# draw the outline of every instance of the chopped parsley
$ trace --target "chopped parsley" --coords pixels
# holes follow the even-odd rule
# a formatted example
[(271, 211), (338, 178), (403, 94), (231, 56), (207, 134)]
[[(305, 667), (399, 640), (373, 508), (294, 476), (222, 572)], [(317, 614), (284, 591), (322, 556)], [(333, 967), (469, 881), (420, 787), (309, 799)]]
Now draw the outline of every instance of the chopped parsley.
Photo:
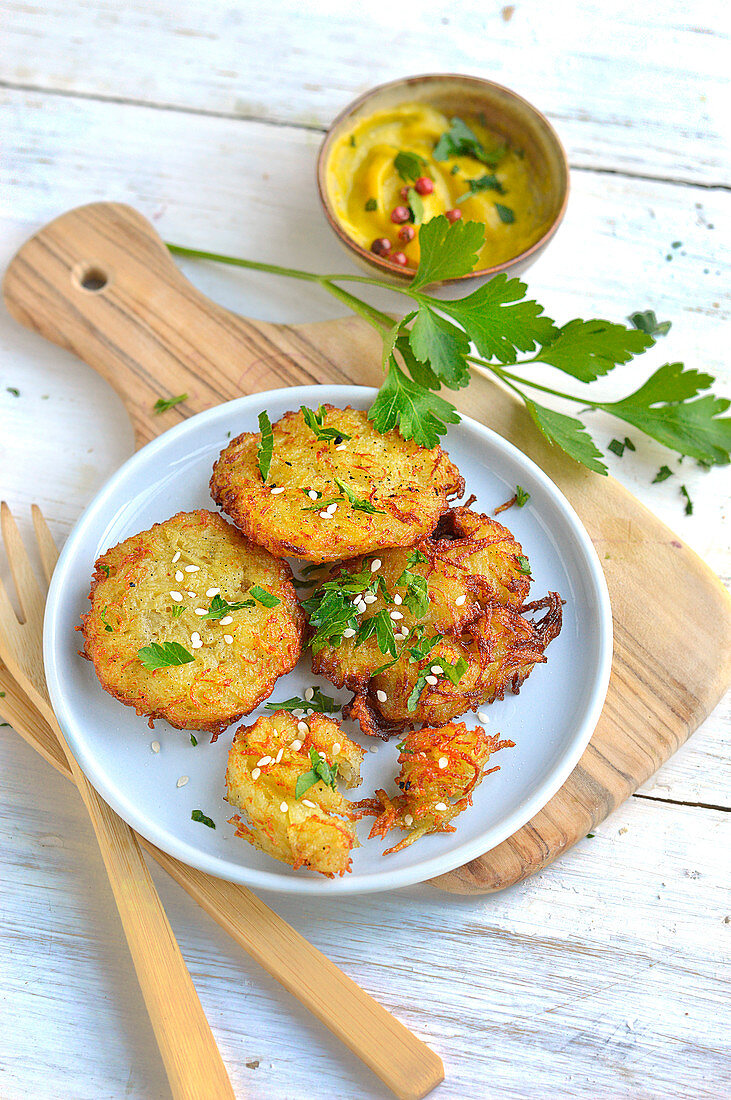
[(413, 187), (409, 187), (407, 195), (407, 201), (410, 212), (412, 222), (417, 226), (423, 223), (425, 211), (422, 197)]
[(360, 645), (370, 637), (375, 634), (378, 647), (383, 654), (397, 658), (397, 653), (393, 621), (386, 610), (382, 609), (362, 623), (358, 630), (354, 643), (356, 647)]
[(194, 734), (192, 732), (190, 735), (190, 739), (191, 743), (194, 747), (198, 745), (198, 741)]
[(329, 765), (326, 759), (312, 746), (309, 753), (312, 766), (311, 770), (299, 776), (295, 786), (295, 797), (298, 801), (313, 785), (320, 780), (335, 791), (338, 768), (337, 764)]
[(319, 688), (312, 685), (312, 696), (310, 700), (297, 697), (292, 697), (281, 702), (271, 702), (266, 704), (266, 708), (273, 711), (282, 710), (290, 712), (300, 710), (304, 711), (308, 709), (318, 713), (337, 713), (341, 708), (341, 704), (334, 699), (322, 693)]
[(261, 411), (258, 417), (258, 423), (261, 435), (261, 438), (257, 448), (257, 462), (263, 481), (266, 483), (270, 468), (273, 455), (273, 432), (272, 425), (266, 411)]
[(523, 555), (519, 555), (517, 559), (519, 567), (519, 572), (524, 575), (531, 575), (531, 569), (529, 559)]
[(165, 412), (188, 399), (188, 393), (184, 393), (167, 399), (161, 398), (158, 399), (153, 406), (153, 412), (155, 415), (159, 415)]
[(456, 201), (457, 205), (479, 193), (489, 190), (497, 191), (500, 194), (504, 194), (504, 189), (502, 185), (495, 174), (491, 173), (475, 179), (466, 181), (469, 189), (466, 193), (458, 197)]
[(183, 613), (186, 608), (184, 604), (177, 604), (171, 608), (171, 614), (173, 619), (177, 619), (181, 617)]
[(650, 310), (644, 311), (636, 311), (627, 318), (635, 328), (645, 333), (653, 338), (660, 336), (666, 335), (669, 331), (672, 325), (671, 321), (658, 322), (654, 311)]
[(516, 485), (516, 492), (515, 501), (517, 506), (522, 508), (530, 499), (531, 494), (519, 485)]
[(505, 224), (513, 224), (515, 220), (515, 215), (513, 210), (509, 207), (500, 203), (496, 203), (495, 208), (501, 221)]
[(203, 824), (212, 829), (216, 828), (214, 821), (199, 809), (194, 809), (191, 814), (191, 820)]
[(429, 561), (429, 557), (421, 551), (417, 549), (413, 549), (409, 554), (407, 558), (407, 567), (412, 567), (418, 564), (427, 564)]
[(178, 642), (171, 641), (162, 643), (153, 643), (138, 650), (138, 656), (144, 666), (148, 670), (153, 671), (161, 668), (181, 665), (195, 661), (195, 657)]
[(219, 595), (215, 595), (212, 600), (207, 613), (202, 618), (203, 620), (216, 619), (220, 619), (233, 611), (237, 611), (245, 608), (255, 606), (254, 600), (246, 600), (239, 602), (232, 602), (230, 603)]
[(16, 397), (20, 397), (20, 390), (15, 387), (9, 386), (5, 388), (7, 392)]
[(368, 212), (372, 212), (377, 210), (377, 200), (374, 198), (369, 198), (365, 204), (365, 210)]
[(396, 586), (405, 586), (408, 591), (403, 603), (415, 617), (419, 618), (426, 614), (429, 606), (428, 583), (427, 578), (419, 574), (405, 570), (396, 581)]
[(321, 404), (316, 412), (306, 407), (301, 407), (301, 411), (306, 424), (315, 435), (318, 440), (325, 441), (333, 441), (338, 444), (352, 437), (339, 430), (334, 428), (324, 428), (324, 422), (327, 410)]
[(440, 161), (459, 156), (469, 156), (488, 166), (495, 166), (505, 155), (507, 151), (507, 146), (503, 145), (493, 151), (487, 152), (476, 134), (471, 129), (463, 120), (456, 116), (451, 120), (450, 129), (441, 135), (434, 149), (433, 155), (435, 160)]
[(460, 657), (452, 664), (442, 659), (439, 662), (443, 670), (443, 675), (455, 686), (459, 683), (468, 667), (468, 662), (464, 657)]
[(364, 499), (358, 498), (348, 486), (337, 478), (334, 480), (351, 505), (355, 510), (362, 511), (369, 514), (386, 514), (384, 510), (377, 508), (370, 502)]
[(394, 159), (394, 166), (401, 179), (407, 183), (413, 181), (424, 175), (429, 175), (427, 160), (420, 155), (411, 151), (407, 151), (401, 150)]
[(662, 465), (659, 469), (651, 484), (653, 484), (662, 482), (672, 476), (673, 476), (673, 471), (666, 465)]
[(685, 485), (680, 485), (680, 492), (685, 499), (685, 506), (684, 511), (686, 516), (693, 515), (693, 504), (688, 491)]
[(274, 607), (280, 604), (281, 600), (272, 593), (271, 593), (257, 584), (249, 589), (249, 594), (257, 601), (264, 606), (268, 608)]
[(415, 711), (422, 693), (426, 685), (426, 676), (429, 675), (428, 669), (424, 669), (419, 673), (413, 689), (407, 701), (407, 710), (411, 713)]
[(106, 616), (107, 610), (107, 606), (105, 606), (102, 611), (100, 616), (106, 632), (113, 632), (113, 628), (108, 622)]
[(103, 563), (97, 567), (104, 573), (108, 579), (110, 575), (110, 570), (107, 564)]

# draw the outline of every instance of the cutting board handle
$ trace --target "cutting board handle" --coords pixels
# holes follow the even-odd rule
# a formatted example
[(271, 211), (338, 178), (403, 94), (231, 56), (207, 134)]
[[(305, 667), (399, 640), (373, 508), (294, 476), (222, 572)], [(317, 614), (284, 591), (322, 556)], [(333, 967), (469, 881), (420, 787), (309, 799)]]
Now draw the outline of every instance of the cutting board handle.
[[(242, 318), (221, 307), (200, 293), (179, 271), (154, 227), (130, 206), (113, 203), (95, 203), (72, 209), (44, 227), (22, 246), (9, 264), (2, 287), (7, 308), (19, 322), (83, 359), (109, 381), (122, 398), (132, 420), (138, 446), (189, 415), (246, 393), (323, 380), (312, 371), (305, 326), (300, 335), (302, 357), (293, 358), (291, 337), (286, 351), (279, 326)], [(153, 415), (155, 401), (186, 393), (188, 398), (162, 416)], [(344, 374), (331, 381), (353, 382)]]

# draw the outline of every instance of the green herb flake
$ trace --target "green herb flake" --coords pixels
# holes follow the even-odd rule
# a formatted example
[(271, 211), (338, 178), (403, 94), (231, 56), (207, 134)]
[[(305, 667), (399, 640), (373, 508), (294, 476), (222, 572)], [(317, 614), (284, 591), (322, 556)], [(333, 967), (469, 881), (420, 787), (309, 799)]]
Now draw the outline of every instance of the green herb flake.
[(290, 712), (298, 710), (305, 711), (309, 709), (317, 713), (337, 713), (341, 708), (341, 704), (334, 699), (322, 693), (319, 688), (313, 685), (311, 698), (307, 700), (295, 696), (280, 702), (270, 702), (266, 704), (266, 709), (274, 711), (283, 710)]
[(356, 139), (354, 135), (351, 135), (349, 144), (354, 149), (357, 145)]
[(20, 397), (20, 391), (17, 387), (8, 386), (5, 391), (15, 397)]
[(329, 765), (326, 759), (312, 746), (309, 751), (312, 769), (298, 777), (295, 787), (295, 797), (298, 801), (315, 783), (321, 781), (334, 790), (336, 789), (336, 779), (338, 771), (338, 764)]
[(680, 492), (685, 499), (685, 506), (684, 511), (686, 516), (689, 516), (693, 514), (693, 504), (688, 491), (685, 485), (680, 485)]
[(632, 452), (636, 452), (636, 448), (633, 442), (629, 438), (625, 436), (623, 442), (625, 448)]
[(338, 444), (352, 437), (339, 430), (334, 428), (324, 428), (324, 422), (327, 411), (322, 404), (316, 412), (304, 406), (300, 409), (306, 424), (315, 435), (318, 440), (323, 441), (334, 441)]
[(511, 208), (500, 203), (496, 203), (495, 208), (501, 221), (505, 224), (513, 224), (515, 221), (515, 216), (514, 212)]
[(451, 120), (450, 129), (441, 135), (434, 149), (433, 155), (435, 160), (440, 161), (459, 156), (469, 156), (489, 166), (495, 166), (505, 155), (507, 151), (507, 146), (503, 145), (492, 151), (487, 152), (477, 136), (463, 120), (456, 116)]
[(273, 432), (272, 425), (266, 411), (261, 411), (258, 417), (258, 423), (261, 436), (257, 449), (257, 462), (263, 482), (266, 483), (270, 468), (273, 455)]
[(531, 575), (531, 569), (529, 559), (522, 555), (518, 555), (517, 559), (519, 567), (519, 572), (524, 575)]
[(401, 179), (407, 183), (416, 180), (422, 176), (430, 174), (428, 170), (428, 163), (426, 159), (420, 155), (411, 151), (407, 151), (401, 150), (394, 159), (394, 166)]
[(672, 325), (671, 321), (658, 322), (654, 311), (650, 310), (644, 311), (636, 311), (627, 318), (635, 328), (645, 333), (653, 338), (665, 335), (669, 332)]
[(420, 194), (413, 187), (409, 187), (407, 194), (407, 201), (410, 212), (412, 222), (418, 226), (423, 223), (425, 211), (423, 200)]
[(660, 483), (673, 476), (673, 471), (666, 465), (662, 465), (658, 471), (651, 484)]
[(377, 508), (370, 502), (364, 499), (357, 497), (349, 487), (343, 482), (335, 478), (336, 483), (353, 508), (353, 509), (364, 512), (368, 514), (386, 514), (384, 510)]
[(194, 809), (191, 814), (191, 820), (203, 824), (212, 829), (216, 828), (214, 821), (199, 809)]
[(407, 567), (412, 567), (418, 564), (429, 564), (429, 557), (421, 551), (417, 549), (413, 549), (409, 554), (407, 558)]
[(612, 452), (619, 457), (622, 457), (625, 449), (625, 444), (616, 439), (612, 439), (608, 446), (608, 450)]
[(194, 661), (195, 657), (178, 642), (171, 641), (162, 643), (153, 643), (138, 650), (138, 657), (147, 670), (152, 671), (162, 668), (186, 664)]
[(201, 618), (204, 620), (211, 620), (220, 619), (231, 612), (255, 606), (254, 599), (249, 599), (239, 602), (229, 602), (219, 595), (213, 597), (207, 613)]
[(486, 191), (493, 190), (500, 194), (505, 194), (503, 186), (495, 174), (490, 173), (476, 179), (467, 180), (468, 191), (456, 199), (457, 205), (479, 193)]
[(587, 839), (591, 839), (595, 838), (595, 834), (593, 833), (587, 833), (586, 836)]
[(188, 394), (184, 393), (167, 399), (161, 398), (158, 399), (153, 406), (153, 414), (159, 415), (165, 412), (183, 402), (188, 400)]
[(375, 634), (377, 644), (382, 654), (396, 658), (397, 652), (394, 630), (394, 623), (387, 611), (382, 609), (362, 623), (358, 629), (354, 642), (355, 646), (359, 646), (370, 637)]
[(455, 175), (459, 172), (460, 168), (459, 164), (455, 163), (452, 167), (450, 171), (450, 175)]
[(415, 711), (422, 693), (426, 685), (426, 677), (429, 673), (428, 670), (424, 670), (419, 673), (413, 689), (407, 701), (407, 709), (411, 714)]
[(198, 740), (192, 732), (190, 735), (190, 739), (191, 743), (194, 747), (198, 745)]
[(108, 564), (103, 563), (98, 566), (99, 570), (103, 572), (106, 578), (109, 578), (110, 574), (110, 570)]
[(377, 200), (374, 198), (369, 198), (365, 204), (365, 211), (369, 212), (373, 212), (377, 210)]
[(0, 698), (5, 698), (6, 696), (6, 692), (4, 691), (0, 691)]
[(177, 604), (171, 608), (171, 614), (173, 619), (177, 619), (181, 617), (186, 608), (186, 606), (182, 604)]
[(102, 611), (100, 617), (103, 624), (106, 632), (113, 632), (113, 628), (108, 622), (106, 616), (107, 610), (107, 606), (105, 606)]
[(517, 506), (521, 508), (525, 506), (530, 499), (531, 494), (519, 485), (516, 485), (516, 495), (515, 502)]
[(251, 587), (249, 593), (254, 599), (267, 608), (272, 608), (280, 604), (281, 600), (272, 593), (263, 588), (257, 584)]

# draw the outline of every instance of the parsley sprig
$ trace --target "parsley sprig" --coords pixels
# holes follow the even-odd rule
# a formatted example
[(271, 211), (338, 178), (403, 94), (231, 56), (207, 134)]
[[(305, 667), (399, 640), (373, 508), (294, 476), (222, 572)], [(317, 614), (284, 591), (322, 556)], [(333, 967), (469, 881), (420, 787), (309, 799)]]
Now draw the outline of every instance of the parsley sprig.
[(338, 764), (329, 765), (326, 759), (312, 746), (308, 752), (312, 766), (311, 770), (299, 776), (295, 786), (295, 798), (299, 800), (312, 786), (321, 781), (334, 790), (336, 789), (336, 780), (338, 769)]
[(290, 712), (310, 710), (317, 713), (337, 713), (341, 708), (341, 704), (334, 699), (322, 693), (318, 687), (313, 686), (311, 699), (307, 700), (303, 698), (293, 697), (280, 702), (271, 702), (266, 704), (266, 709), (274, 711), (283, 710)]
[[(609, 413), (667, 447), (709, 466), (729, 464), (731, 445), (731, 418), (723, 417), (731, 402), (707, 392), (715, 380), (711, 375), (676, 363), (663, 364), (636, 391), (617, 401), (602, 401), (539, 383), (519, 372), (542, 363), (586, 386), (650, 348), (664, 329), (647, 322), (653, 333), (602, 319), (574, 319), (561, 326), (545, 314), (544, 307), (527, 297), (527, 287), (520, 279), (501, 274), (462, 298), (444, 301), (426, 293), (425, 287), (473, 272), (485, 237), (485, 227), (478, 222), (458, 221), (452, 224), (441, 214), (422, 225), (419, 230), (420, 262), (411, 283), (396, 286), (376, 277), (349, 275), (323, 275), (171, 245), (172, 253), (232, 264), (315, 282), (375, 327), (382, 337), (385, 378), (368, 416), (381, 433), (397, 428), (402, 436), (430, 449), (460, 416), (452, 403), (439, 394), (441, 389), (458, 390), (468, 385), (472, 368), (491, 373), (522, 400), (539, 431), (551, 443), (594, 472), (607, 474), (602, 454), (579, 415), (572, 416), (538, 402), (537, 394), (574, 402), (584, 414), (593, 410)], [(450, 132), (440, 140), (439, 156), (468, 155), (492, 166), (505, 152), (486, 153), (470, 130), (454, 118)], [(346, 282), (387, 288), (407, 298), (409, 313), (396, 320), (339, 285)], [(266, 452), (263, 438), (258, 461), (265, 478)]]

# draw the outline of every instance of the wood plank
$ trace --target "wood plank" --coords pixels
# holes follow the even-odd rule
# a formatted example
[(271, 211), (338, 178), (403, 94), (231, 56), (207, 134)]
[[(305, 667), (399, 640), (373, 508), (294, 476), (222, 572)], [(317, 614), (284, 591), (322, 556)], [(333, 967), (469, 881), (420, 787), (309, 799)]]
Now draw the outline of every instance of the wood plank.
[[(612, 603), (615, 645), (612, 676), (603, 713), (589, 746), (564, 786), (526, 826), (491, 852), (433, 881), (440, 889), (469, 893), (503, 889), (544, 867), (604, 819), (664, 762), (710, 713), (731, 680), (731, 601), (710, 569), (617, 482), (597, 478), (540, 437), (525, 409), (510, 395), (478, 375), (456, 404), (512, 441), (557, 482), (581, 517), (602, 560)], [(309, 382), (373, 381), (379, 372), (380, 339), (359, 317), (299, 326), (277, 326), (238, 317), (204, 298), (181, 276), (153, 226), (127, 205), (96, 203), (70, 211), (40, 230), (15, 256), (2, 282), (6, 305), (17, 321), (73, 352), (104, 376), (123, 397), (140, 445), (159, 433), (162, 424), (151, 409), (157, 396), (185, 391), (189, 398), (173, 410), (176, 421), (244, 392)], [(109, 281), (97, 294), (80, 287), (79, 274), (92, 261)]]
[[(683, 1096), (714, 1100), (731, 1090), (731, 1065), (722, 1007), (729, 994), (723, 970), (728, 934), (724, 861), (729, 842), (729, 814), (630, 801), (554, 867), (503, 894), (485, 898), (445, 898), (426, 887), (306, 905), (298, 898), (270, 898), (275, 909), (441, 1054), (448, 1076), (436, 1095), (447, 1100), (477, 1100), (489, 1086), (508, 1098), (630, 1096), (645, 1100)], [(5, 919), (2, 988), (13, 1000), (12, 1058), (3, 1060), (3, 1094), (10, 1100), (23, 1096), (146, 1099), (166, 1097), (163, 1072), (146, 1026), (137, 988), (127, 980), (126, 948), (111, 919), (109, 894), (98, 887), (103, 871), (80, 801), (69, 785), (9, 730), (0, 730), (0, 863)], [(386, 1099), (383, 1089), (216, 928), (164, 874), (154, 876), (238, 1095), (284, 1100), (294, 1097)], [(44, 792), (28, 803), (28, 790)]]
[(551, 118), (566, 145), (573, 165), (716, 185), (731, 182), (724, 119), (728, 90), (723, 5), (716, 0), (703, 0), (692, 7), (678, 0), (639, 6), (626, 0), (612, 6), (611, 19), (599, 0), (553, 5), (549, 19), (540, 0), (506, 6), (464, 2), (445, 15), (444, 5), (434, 0), (404, 5), (396, 15), (387, 0), (373, 0), (368, 6), (325, 3), (303, 6), (297, 0), (253, 1), (241, 7), (182, 0), (174, 5), (88, 0), (78, 9), (54, 0), (43, 4), (43, 16), (23, 0), (7, 0), (0, 77), (9, 84), (282, 123), (322, 130), (353, 97), (377, 83), (415, 72), (454, 70), (485, 77), (515, 88)]

